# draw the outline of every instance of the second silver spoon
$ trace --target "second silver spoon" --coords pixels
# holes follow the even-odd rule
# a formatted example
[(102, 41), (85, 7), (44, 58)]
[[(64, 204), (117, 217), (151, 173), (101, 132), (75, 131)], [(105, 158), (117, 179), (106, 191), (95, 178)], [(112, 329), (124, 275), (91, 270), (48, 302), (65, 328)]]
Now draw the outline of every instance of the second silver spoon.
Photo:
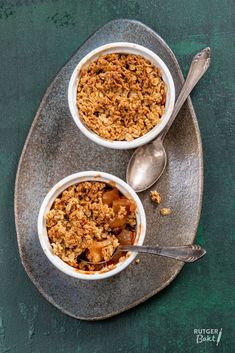
[[(112, 257), (113, 258), (119, 253), (124, 251), (125, 252), (131, 251), (134, 252), (152, 254), (160, 256), (166, 257), (185, 262), (193, 262), (197, 260), (206, 254), (206, 251), (200, 246), (196, 244), (190, 244), (188, 245), (171, 247), (163, 246), (149, 246), (127, 245), (120, 245), (113, 254)], [(86, 259), (79, 257), (78, 259), (83, 262), (89, 264), (93, 264), (97, 265), (107, 263), (110, 259), (106, 261), (104, 260), (100, 262), (96, 263), (90, 261)]]
[(163, 133), (152, 142), (137, 149), (132, 156), (128, 165), (126, 178), (128, 183), (137, 193), (145, 190), (152, 186), (161, 176), (167, 164), (167, 157), (163, 143), (165, 137), (178, 113), (184, 103), (194, 87), (207, 70), (210, 64), (210, 55), (211, 51), (209, 47), (207, 47), (195, 56), (192, 61), (187, 77), (175, 105), (174, 110), (168, 123)]

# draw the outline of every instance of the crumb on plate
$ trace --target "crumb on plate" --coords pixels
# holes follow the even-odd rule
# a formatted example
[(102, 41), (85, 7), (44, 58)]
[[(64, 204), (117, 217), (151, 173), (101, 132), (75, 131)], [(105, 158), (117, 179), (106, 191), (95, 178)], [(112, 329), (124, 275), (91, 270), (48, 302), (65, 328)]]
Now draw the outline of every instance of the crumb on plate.
[(161, 200), (161, 197), (159, 193), (155, 190), (153, 191), (151, 191), (150, 194), (152, 201), (156, 203), (156, 204), (160, 204)]
[(163, 208), (159, 210), (161, 211), (160, 212), (162, 216), (166, 216), (170, 214), (171, 214), (171, 209), (169, 208)]

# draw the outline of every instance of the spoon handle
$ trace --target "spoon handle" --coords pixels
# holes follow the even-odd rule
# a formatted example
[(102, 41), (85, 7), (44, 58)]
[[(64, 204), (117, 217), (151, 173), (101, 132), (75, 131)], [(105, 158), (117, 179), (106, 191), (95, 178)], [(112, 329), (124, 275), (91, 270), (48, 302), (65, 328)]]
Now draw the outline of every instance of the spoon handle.
[(187, 262), (193, 262), (205, 255), (206, 251), (198, 245), (194, 244), (190, 245), (189, 245), (173, 247), (148, 246), (126, 245), (121, 245), (119, 248), (120, 251), (132, 251), (140, 253), (148, 253), (175, 259), (180, 261)]
[(209, 47), (207, 47), (197, 54), (194, 57), (191, 64), (188, 74), (181, 91), (175, 104), (175, 106), (173, 112), (169, 121), (161, 137), (162, 141), (164, 139), (172, 124), (182, 106), (191, 92), (194, 87), (207, 70), (209, 67), (211, 59), (210, 57), (211, 51)]

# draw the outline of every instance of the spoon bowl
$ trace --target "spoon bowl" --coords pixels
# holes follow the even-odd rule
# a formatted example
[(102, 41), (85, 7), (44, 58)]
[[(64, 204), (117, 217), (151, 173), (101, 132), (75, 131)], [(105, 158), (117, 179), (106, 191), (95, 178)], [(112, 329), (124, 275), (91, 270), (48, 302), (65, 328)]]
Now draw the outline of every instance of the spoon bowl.
[(167, 157), (165, 149), (163, 145), (162, 140), (157, 139), (151, 144), (149, 144), (136, 149), (129, 162), (127, 170), (127, 181), (132, 187), (136, 192), (140, 192), (146, 190), (146, 185), (150, 187), (160, 178), (162, 174), (165, 169), (167, 162)]

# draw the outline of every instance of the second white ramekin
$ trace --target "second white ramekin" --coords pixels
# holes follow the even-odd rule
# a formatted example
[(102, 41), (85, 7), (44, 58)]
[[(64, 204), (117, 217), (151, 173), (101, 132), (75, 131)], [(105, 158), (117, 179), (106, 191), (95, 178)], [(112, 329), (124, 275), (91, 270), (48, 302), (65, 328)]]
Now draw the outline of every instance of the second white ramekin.
[(129, 185), (116, 176), (98, 171), (86, 171), (70, 175), (57, 183), (48, 193), (43, 201), (39, 212), (38, 221), (38, 234), (40, 243), (45, 254), (51, 263), (61, 271), (68, 275), (79, 279), (90, 280), (97, 280), (110, 277), (124, 270), (135, 258), (137, 254), (133, 252), (122, 262), (117, 264), (115, 268), (107, 272), (94, 272), (86, 273), (66, 264), (66, 263), (53, 253), (51, 245), (48, 237), (46, 225), (46, 216), (56, 198), (67, 188), (72, 185), (87, 181), (99, 181), (109, 183), (114, 183), (121, 193), (130, 198), (134, 201), (137, 207), (136, 212), (137, 225), (136, 228), (136, 237), (135, 244), (141, 245), (143, 244), (146, 232), (146, 217), (142, 203), (137, 195)]

